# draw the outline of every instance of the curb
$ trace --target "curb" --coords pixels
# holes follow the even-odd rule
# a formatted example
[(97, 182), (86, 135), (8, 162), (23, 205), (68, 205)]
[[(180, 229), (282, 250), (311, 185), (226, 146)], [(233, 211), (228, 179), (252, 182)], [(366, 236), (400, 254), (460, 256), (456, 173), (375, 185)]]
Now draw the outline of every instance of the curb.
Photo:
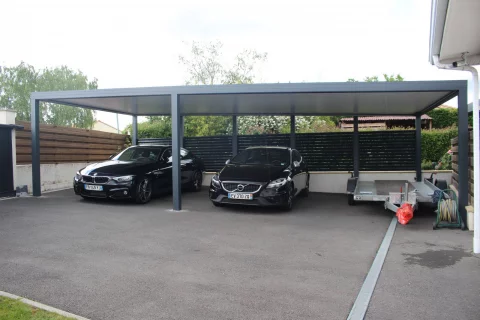
[(64, 311), (44, 304), (14, 295), (6, 292), (0, 291), (0, 296), (1, 296), (9, 298), (14, 299), (21, 302), (36, 308), (44, 310), (58, 314), (67, 317), (73, 318), (79, 320), (90, 320), (87, 318), (83, 317)]

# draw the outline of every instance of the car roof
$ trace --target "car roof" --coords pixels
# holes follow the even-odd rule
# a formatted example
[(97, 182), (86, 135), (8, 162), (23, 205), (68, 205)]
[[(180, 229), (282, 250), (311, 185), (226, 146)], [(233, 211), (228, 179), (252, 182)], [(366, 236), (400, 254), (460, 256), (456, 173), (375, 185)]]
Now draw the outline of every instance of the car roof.
[(274, 146), (253, 146), (255, 147), (250, 147), (246, 148), (247, 150), (250, 149), (278, 149), (287, 150), (291, 150), (291, 148), (290, 147)]
[(155, 144), (138, 144), (140, 145), (135, 145), (131, 147), (153, 147), (164, 148), (171, 147), (171, 145)]

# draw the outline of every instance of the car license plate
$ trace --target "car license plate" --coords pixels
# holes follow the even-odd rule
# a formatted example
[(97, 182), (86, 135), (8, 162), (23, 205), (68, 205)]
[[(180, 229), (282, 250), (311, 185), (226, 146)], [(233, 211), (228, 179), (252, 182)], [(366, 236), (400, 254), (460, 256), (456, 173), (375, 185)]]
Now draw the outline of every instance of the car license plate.
[(232, 199), (247, 200), (253, 200), (253, 196), (252, 194), (238, 193), (229, 193), (228, 196), (228, 198)]
[(84, 186), (85, 190), (96, 191), (103, 191), (103, 186), (94, 185), (90, 185), (86, 184)]

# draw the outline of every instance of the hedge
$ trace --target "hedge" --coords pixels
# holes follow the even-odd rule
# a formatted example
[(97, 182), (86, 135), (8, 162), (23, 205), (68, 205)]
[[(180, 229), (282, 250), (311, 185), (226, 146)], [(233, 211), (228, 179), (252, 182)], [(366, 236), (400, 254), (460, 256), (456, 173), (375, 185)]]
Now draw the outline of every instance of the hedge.
[[(458, 126), (458, 110), (455, 108), (437, 108), (427, 113), (432, 119), (432, 124), (433, 128), (448, 128), (455, 125)], [(473, 116), (470, 112), (468, 119), (468, 122), (471, 127), (473, 123)]]
[(458, 136), (458, 129), (455, 127), (452, 127), (443, 129), (423, 130), (422, 133), (422, 161), (431, 162), (438, 162), (445, 154), (451, 147), (451, 139), (452, 139)]

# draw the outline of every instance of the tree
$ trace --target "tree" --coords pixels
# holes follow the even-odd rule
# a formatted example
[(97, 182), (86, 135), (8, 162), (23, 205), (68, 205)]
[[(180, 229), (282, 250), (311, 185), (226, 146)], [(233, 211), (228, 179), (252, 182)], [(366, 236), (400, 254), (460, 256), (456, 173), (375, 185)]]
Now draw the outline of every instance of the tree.
[[(390, 75), (386, 74), (383, 74), (384, 80), (385, 81), (389, 82), (393, 82), (404, 81), (404, 78), (399, 74), (395, 75), (395, 74)], [(378, 76), (366, 76), (363, 81), (366, 82), (379, 82), (379, 80)], [(358, 82), (357, 80), (353, 78), (350, 78), (346, 81), (349, 82)]]
[[(98, 86), (96, 77), (91, 81), (80, 71), (75, 71), (65, 66), (53, 68), (47, 68), (37, 71), (30, 65), (22, 62), (17, 66), (3, 68), (0, 73), (0, 106), (9, 107), (13, 108), (17, 113), (17, 119), (26, 121), (30, 121), (30, 92), (39, 91), (76, 90), (86, 90), (97, 89)], [(50, 103), (41, 103), (40, 107), (41, 113), (40, 122), (62, 126), (72, 126), (80, 128), (92, 128), (94, 121), (94, 113), (92, 110)]]
[(254, 50), (244, 50), (235, 56), (230, 66), (222, 64), (223, 52), (222, 54), (223, 43), (219, 41), (214, 42), (202, 43), (193, 41), (188, 55), (180, 55), (179, 60), (185, 67), (189, 77), (185, 84), (190, 85), (236, 84), (249, 83), (254, 83), (255, 77), (255, 67), (267, 60), (267, 53), (260, 53)]

